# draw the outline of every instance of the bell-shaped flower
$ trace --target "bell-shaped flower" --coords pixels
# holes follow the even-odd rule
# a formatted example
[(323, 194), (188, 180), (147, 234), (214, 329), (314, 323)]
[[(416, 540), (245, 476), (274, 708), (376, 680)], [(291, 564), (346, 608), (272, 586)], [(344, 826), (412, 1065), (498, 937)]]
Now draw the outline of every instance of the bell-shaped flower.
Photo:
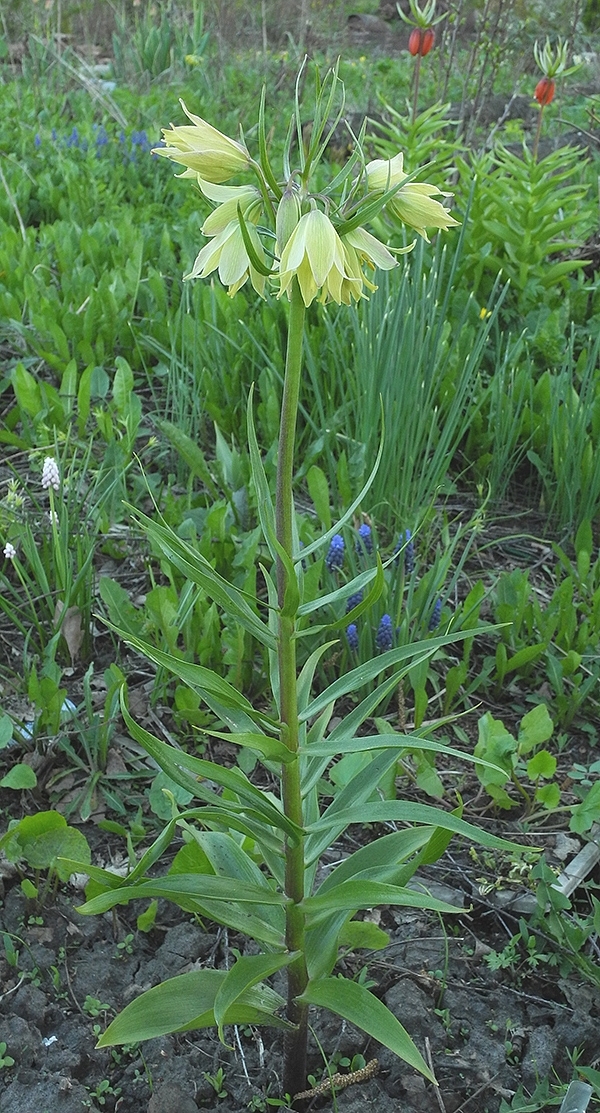
[(400, 184), (408, 177), (403, 171), (403, 155), (400, 153), (390, 160), (375, 160), (366, 166), (368, 188), (372, 192), (384, 192), (400, 185), (386, 206), (387, 209), (407, 225), (415, 229), (424, 239), (428, 240), (426, 228), (445, 229), (459, 224), (442, 204), (433, 198), (453, 196), (430, 184), (407, 181), (406, 185)]
[(398, 190), (387, 206), (402, 222), (416, 230), (428, 242), (427, 228), (434, 229), (446, 229), (453, 226), (458, 226), (460, 222), (454, 219), (446, 208), (434, 198), (438, 196), (447, 197), (453, 195), (441, 191), (435, 186), (424, 183), (411, 182)]
[[(229, 296), (233, 296), (244, 284), (249, 277), (254, 288), (260, 296), (264, 296), (265, 277), (257, 271), (250, 261), (238, 218), (230, 222), (204, 246), (198, 255), (191, 271), (185, 278), (205, 278), (218, 269), (219, 278), (228, 289)], [(267, 261), (257, 231), (253, 224), (247, 224), (246, 228), (257, 257), (266, 267)]]
[(371, 270), (378, 268), (386, 270), (393, 269), (398, 262), (382, 243), (362, 227), (359, 227), (341, 237), (345, 261), (345, 275), (342, 285), (342, 303), (347, 304), (364, 296), (363, 285), (370, 291), (374, 291), (378, 288), (363, 271), (363, 263)]
[(262, 198), (260, 192), (256, 187), (249, 185), (239, 187), (219, 185), (207, 182), (198, 176), (198, 183), (204, 195), (217, 204), (217, 208), (206, 218), (201, 230), (203, 235), (209, 237), (217, 235), (225, 229), (229, 223), (238, 219), (237, 215), (239, 206), (246, 222), (258, 223), (262, 210)]
[(368, 163), (366, 167), (367, 184), (369, 192), (384, 192), (399, 184), (407, 177), (403, 169), (403, 153), (399, 152), (392, 160), (377, 159)]
[(309, 306), (318, 294), (321, 302), (332, 300), (341, 305), (343, 283), (346, 276), (344, 252), (341, 240), (328, 216), (316, 207), (308, 213), (303, 215), (292, 232), (281, 254), (280, 267), (280, 285), (279, 298), (288, 290), (294, 277), (297, 277), (305, 305)]
[(192, 126), (186, 125), (162, 129), (166, 146), (155, 149), (152, 153), (166, 157), (188, 168), (182, 176), (192, 176), (197, 174), (207, 182), (219, 184), (226, 181), (234, 175), (248, 168), (250, 164), (250, 155), (244, 146), (224, 135), (201, 118), (189, 112), (183, 101), (180, 101), (184, 112), (192, 122)]

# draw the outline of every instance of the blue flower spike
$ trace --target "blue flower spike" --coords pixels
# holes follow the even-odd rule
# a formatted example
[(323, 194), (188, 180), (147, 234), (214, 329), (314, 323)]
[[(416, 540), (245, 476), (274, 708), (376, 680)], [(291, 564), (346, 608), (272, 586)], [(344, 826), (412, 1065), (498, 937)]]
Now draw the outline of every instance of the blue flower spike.
[(438, 598), (433, 608), (429, 622), (428, 627), (429, 632), (431, 632), (439, 626), (442, 609), (442, 602), (440, 598)]
[(372, 554), (373, 550), (373, 541), (371, 528), (368, 524), (364, 523), (359, 527), (358, 532), (359, 536), (356, 543), (356, 551), (358, 555), (362, 555), (362, 553)]
[(363, 590), (359, 590), (359, 591), (349, 596), (347, 600), (346, 607), (346, 613), (348, 613), (361, 603), (362, 603), (364, 596)]
[(346, 636), (349, 649), (353, 652), (357, 652), (359, 647), (359, 637), (356, 624), (352, 623), (346, 627)]
[(326, 567), (331, 571), (342, 568), (344, 557), (345, 545), (343, 537), (339, 534), (335, 534), (332, 539), (325, 560)]
[(394, 549), (394, 554), (397, 554), (397, 562), (399, 559), (400, 552), (403, 548), (404, 554), (405, 575), (410, 576), (414, 569), (415, 561), (415, 551), (411, 530), (408, 528), (401, 532), (397, 543)]
[(394, 636), (393, 625), (390, 615), (384, 614), (381, 619), (376, 635), (375, 642), (377, 649), (382, 652), (386, 651), (392, 648)]

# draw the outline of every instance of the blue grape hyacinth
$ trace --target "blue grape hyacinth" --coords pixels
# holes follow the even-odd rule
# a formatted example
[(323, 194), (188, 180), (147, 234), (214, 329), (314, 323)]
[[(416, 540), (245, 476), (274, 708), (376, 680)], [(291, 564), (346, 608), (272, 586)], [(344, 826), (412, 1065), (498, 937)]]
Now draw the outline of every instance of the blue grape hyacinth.
[(405, 575), (409, 576), (413, 572), (415, 563), (415, 553), (414, 544), (412, 540), (411, 529), (407, 528), (401, 532), (397, 543), (393, 551), (397, 556), (397, 562), (400, 556), (400, 552), (403, 548), (404, 554)]
[(381, 619), (375, 639), (375, 643), (378, 650), (383, 651), (389, 650), (392, 647), (394, 635), (392, 620), (389, 614), (384, 614)]
[(440, 598), (438, 598), (433, 608), (428, 625), (428, 629), (430, 632), (436, 629), (440, 622), (442, 607), (442, 602)]
[(364, 523), (359, 527), (358, 532), (359, 536), (356, 543), (356, 551), (359, 556), (365, 551), (368, 555), (373, 552), (373, 541), (371, 528), (368, 524)]
[(359, 591), (349, 596), (347, 600), (346, 607), (346, 614), (352, 610), (362, 602), (364, 597), (364, 593), (361, 589)]
[(357, 627), (355, 623), (350, 623), (346, 629), (346, 634), (348, 646), (351, 651), (356, 652), (359, 647), (359, 639)]
[(343, 537), (339, 534), (335, 534), (332, 539), (325, 560), (326, 567), (331, 571), (342, 568), (344, 557), (345, 545)]

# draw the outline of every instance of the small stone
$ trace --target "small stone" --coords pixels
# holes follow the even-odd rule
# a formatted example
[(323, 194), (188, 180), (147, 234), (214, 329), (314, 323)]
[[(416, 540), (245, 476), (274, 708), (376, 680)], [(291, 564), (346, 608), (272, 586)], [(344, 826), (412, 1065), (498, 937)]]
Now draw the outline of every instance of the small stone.
[(190, 1092), (175, 1084), (167, 1082), (155, 1090), (148, 1104), (147, 1113), (198, 1113), (198, 1108)]

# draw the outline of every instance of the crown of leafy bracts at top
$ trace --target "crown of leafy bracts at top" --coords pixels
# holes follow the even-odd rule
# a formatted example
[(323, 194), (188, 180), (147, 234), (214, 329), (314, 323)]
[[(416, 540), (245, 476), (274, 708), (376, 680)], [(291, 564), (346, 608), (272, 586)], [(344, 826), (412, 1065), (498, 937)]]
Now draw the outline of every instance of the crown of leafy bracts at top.
[(409, 4), (411, 15), (409, 16), (404, 13), (397, 2), (396, 7), (399, 15), (403, 21), (413, 26), (425, 29), (429, 28), (444, 20), (447, 16), (448, 12), (443, 13), (435, 18), (436, 0), (429, 0), (421, 7), (417, 0), (409, 0)]
[[(362, 226), (385, 210), (427, 239), (427, 228), (446, 229), (458, 223), (436, 198), (448, 196), (434, 186), (416, 182), (404, 172), (402, 153), (390, 160), (381, 159), (365, 164), (362, 148), (366, 123), (356, 139), (355, 150), (345, 166), (317, 193), (310, 193), (310, 177), (343, 113), (343, 88), (335, 67), (321, 84), (317, 74), (317, 93), (313, 125), (307, 148), (303, 143), (298, 92), (295, 113), (290, 124), (283, 157), (283, 181), (278, 181), (269, 162), (264, 119), (264, 92), (260, 107), (258, 133), (259, 157), (255, 161), (243, 143), (232, 140), (181, 105), (192, 124), (163, 130), (167, 144), (156, 152), (186, 167), (180, 177), (193, 179), (204, 195), (216, 206), (201, 228), (210, 241), (200, 251), (187, 278), (207, 277), (216, 270), (231, 296), (250, 278), (255, 290), (263, 297), (267, 278), (275, 278), (279, 284), (279, 296), (291, 293), (293, 278), (297, 279), (307, 307), (315, 298), (347, 305), (377, 288), (369, 276), (376, 268), (388, 270), (398, 265), (396, 256), (412, 249), (413, 244), (392, 252)], [(258, 184), (224, 185), (230, 178), (249, 169), (255, 174)], [(332, 112), (336, 90), (342, 91), (342, 105), (334, 118)], [(296, 168), (291, 164), (294, 133), (298, 141)]]
[(556, 47), (552, 47), (549, 39), (547, 38), (543, 47), (536, 40), (533, 50), (535, 60), (539, 68), (545, 76), (552, 79), (559, 75), (567, 76), (573, 73), (578, 69), (580, 65), (575, 65), (567, 69), (568, 41), (557, 40)]

